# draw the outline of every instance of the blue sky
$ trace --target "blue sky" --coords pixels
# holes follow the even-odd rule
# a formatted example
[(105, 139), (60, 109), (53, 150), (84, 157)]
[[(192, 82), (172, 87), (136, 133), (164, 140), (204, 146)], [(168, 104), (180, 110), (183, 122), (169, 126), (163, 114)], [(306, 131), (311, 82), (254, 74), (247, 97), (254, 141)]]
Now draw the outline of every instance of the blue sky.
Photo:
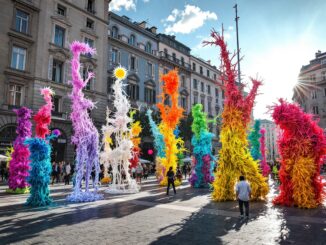
[(193, 54), (207, 60), (212, 60), (213, 64), (219, 66), (219, 50), (214, 47), (202, 47), (201, 42), (209, 38), (210, 30), (214, 28), (219, 31), (223, 23), (230, 51), (235, 51), (236, 45), (234, 4), (238, 3), (239, 27), (239, 34), (241, 53), (244, 57), (241, 63), (241, 71), (244, 81), (248, 83), (248, 76), (257, 76), (263, 79), (264, 84), (260, 90), (260, 94), (257, 98), (254, 113), (255, 118), (270, 118), (265, 107), (276, 102), (278, 98), (286, 98), (291, 101), (293, 87), (296, 83), (298, 74), (302, 65), (308, 64), (309, 60), (313, 59), (317, 50), (326, 51), (326, 0), (198, 0), (112, 0), (111, 7), (116, 14), (129, 16), (133, 21), (145, 20), (151, 25), (157, 26), (159, 32), (176, 35), (177, 40), (181, 41), (191, 48)]

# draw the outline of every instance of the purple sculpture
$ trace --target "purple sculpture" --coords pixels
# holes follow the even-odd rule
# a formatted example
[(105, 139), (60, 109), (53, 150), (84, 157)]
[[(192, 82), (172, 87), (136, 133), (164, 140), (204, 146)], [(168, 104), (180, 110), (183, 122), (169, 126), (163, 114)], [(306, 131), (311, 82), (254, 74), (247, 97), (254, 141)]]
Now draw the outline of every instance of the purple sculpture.
[(20, 194), (28, 192), (28, 184), (25, 178), (28, 176), (29, 166), (29, 160), (30, 152), (27, 146), (23, 145), (24, 141), (27, 137), (31, 137), (31, 129), (32, 125), (30, 120), (32, 111), (25, 107), (21, 108), (13, 111), (17, 114), (17, 130), (16, 128), (17, 137), (14, 142), (14, 150), (11, 156), (12, 158), (9, 164), (9, 179), (8, 181), (9, 189), (7, 189), (7, 192)]
[[(89, 72), (86, 81), (83, 80), (80, 75), (80, 54), (95, 54), (96, 51), (87, 44), (74, 41), (70, 46), (73, 56), (71, 63), (72, 82), (72, 93), (70, 96), (72, 100), (72, 111), (70, 116), (72, 121), (72, 125), (74, 130), (74, 134), (72, 137), (72, 142), (76, 147), (76, 153), (75, 166), (76, 176), (74, 190), (67, 198), (68, 201), (75, 202), (82, 202), (95, 201), (103, 198), (103, 195), (97, 193), (98, 189), (98, 178), (100, 169), (98, 152), (99, 138), (98, 132), (89, 115), (89, 110), (93, 109), (94, 105), (92, 101), (84, 97), (82, 89), (86, 86), (90, 79), (94, 77), (93, 73)], [(92, 193), (89, 189), (89, 182), (92, 170), (96, 174), (93, 183), (94, 190)], [(82, 179), (85, 178), (85, 190), (82, 189)]]

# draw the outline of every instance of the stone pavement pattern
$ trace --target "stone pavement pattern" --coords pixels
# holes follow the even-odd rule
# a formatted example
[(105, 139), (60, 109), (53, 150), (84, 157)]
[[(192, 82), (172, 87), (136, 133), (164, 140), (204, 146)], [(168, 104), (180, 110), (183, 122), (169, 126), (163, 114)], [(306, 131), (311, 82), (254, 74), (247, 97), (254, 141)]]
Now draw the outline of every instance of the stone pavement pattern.
[(59, 184), (51, 188), (51, 195), (54, 200), (54, 204), (46, 208), (30, 208), (23, 205), (26, 199), (26, 195), (8, 195), (4, 193), (6, 186), (1, 186), (0, 193), (0, 244), (129, 244), (248, 244), (326, 244), (326, 202), (323, 207), (312, 210), (305, 210), (293, 208), (275, 207), (271, 204), (271, 200), (275, 193), (275, 187), (270, 180), (271, 190), (267, 202), (259, 202), (251, 203), (251, 218), (246, 222), (239, 219), (238, 207), (236, 202), (215, 203), (211, 201), (208, 189), (192, 189), (186, 181), (177, 190), (177, 195), (166, 196), (165, 188), (158, 186), (153, 177), (143, 183), (141, 192), (136, 194), (122, 195), (113, 195), (105, 194), (105, 200), (89, 203), (74, 204), (65, 202), (65, 197), (70, 191), (70, 187)]

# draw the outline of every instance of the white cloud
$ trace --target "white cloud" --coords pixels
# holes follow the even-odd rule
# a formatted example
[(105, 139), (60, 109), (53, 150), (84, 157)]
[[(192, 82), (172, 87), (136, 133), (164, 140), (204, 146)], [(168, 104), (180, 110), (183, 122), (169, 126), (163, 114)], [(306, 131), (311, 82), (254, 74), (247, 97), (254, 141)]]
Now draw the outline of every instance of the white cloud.
[(233, 31), (234, 29), (234, 27), (233, 26), (229, 26), (228, 29), (229, 31)]
[(172, 10), (171, 14), (166, 18), (166, 22), (172, 22), (165, 28), (165, 32), (169, 34), (172, 33), (180, 33), (187, 34), (192, 32), (202, 26), (203, 26), (205, 21), (208, 20), (217, 20), (217, 16), (214, 12), (206, 11), (202, 11), (199, 7), (192, 5), (186, 5), (184, 10), (180, 10), (176, 9)]
[(151, 0), (143, 0), (144, 3), (146, 3), (150, 1)]
[(119, 11), (123, 9), (123, 8), (128, 11), (129, 10), (136, 10), (136, 1), (138, 0), (112, 0), (109, 5), (109, 9), (115, 11)]

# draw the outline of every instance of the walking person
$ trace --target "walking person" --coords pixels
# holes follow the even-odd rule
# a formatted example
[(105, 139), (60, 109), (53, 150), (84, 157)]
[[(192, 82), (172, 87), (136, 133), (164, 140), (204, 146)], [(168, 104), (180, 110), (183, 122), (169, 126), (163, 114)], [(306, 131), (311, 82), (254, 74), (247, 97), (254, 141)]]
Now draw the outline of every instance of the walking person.
[(236, 188), (236, 196), (238, 200), (239, 204), (240, 215), (240, 219), (244, 217), (243, 206), (245, 207), (245, 215), (247, 220), (249, 217), (249, 202), (251, 195), (251, 191), (249, 183), (246, 181), (244, 176), (240, 176), (239, 179), (240, 182), (237, 183)]
[(58, 166), (56, 162), (53, 162), (52, 167), (52, 185), (53, 185), (55, 180), (57, 177)]
[(170, 167), (168, 172), (167, 173), (168, 184), (167, 187), (167, 191), (166, 195), (170, 195), (169, 194), (170, 185), (172, 185), (174, 192), (174, 194), (176, 194), (175, 183), (174, 185), (175, 177), (175, 173), (173, 171), (172, 167)]
[(140, 162), (136, 168), (136, 181), (137, 183), (141, 183), (141, 179), (143, 174), (143, 168), (141, 164), (140, 165)]
[(66, 163), (64, 167), (65, 169), (65, 175), (64, 179), (65, 181), (65, 185), (69, 185), (70, 180), (71, 168), (70, 163)]

